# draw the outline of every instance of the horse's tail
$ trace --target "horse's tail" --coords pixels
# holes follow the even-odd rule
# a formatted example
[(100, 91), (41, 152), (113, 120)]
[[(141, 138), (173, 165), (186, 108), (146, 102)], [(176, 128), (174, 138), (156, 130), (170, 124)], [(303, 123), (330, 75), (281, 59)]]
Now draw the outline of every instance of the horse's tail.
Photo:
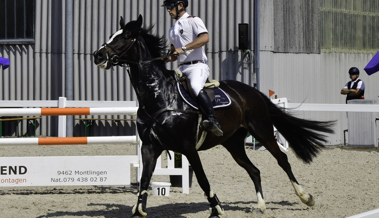
[(288, 141), (289, 145), (294, 151), (297, 157), (301, 159), (306, 163), (312, 162), (312, 158), (317, 156), (320, 150), (325, 147), (323, 143), (327, 142), (326, 141), (326, 135), (322, 133), (334, 133), (332, 127), (336, 121), (316, 121), (303, 119), (295, 117), (284, 111), (284, 109), (280, 108), (276, 105), (266, 96), (263, 93), (259, 92), (261, 96), (265, 99), (270, 115), (273, 124), (283, 137)]

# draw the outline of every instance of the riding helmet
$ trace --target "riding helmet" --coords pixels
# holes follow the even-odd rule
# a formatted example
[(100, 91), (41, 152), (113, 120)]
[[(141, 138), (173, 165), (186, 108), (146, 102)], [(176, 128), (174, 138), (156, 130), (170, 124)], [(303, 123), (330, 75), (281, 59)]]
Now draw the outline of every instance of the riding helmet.
[(358, 68), (354, 67), (351, 67), (349, 70), (349, 74), (351, 75), (355, 75), (360, 73)]
[(178, 4), (182, 2), (184, 4), (184, 8), (187, 8), (188, 6), (188, 0), (165, 0), (162, 6), (163, 7), (171, 3), (174, 3)]

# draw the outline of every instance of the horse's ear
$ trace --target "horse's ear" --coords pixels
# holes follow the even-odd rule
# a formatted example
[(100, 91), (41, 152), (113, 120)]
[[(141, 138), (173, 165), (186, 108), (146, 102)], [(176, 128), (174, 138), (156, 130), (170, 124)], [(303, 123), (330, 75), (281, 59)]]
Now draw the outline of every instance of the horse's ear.
[(138, 23), (136, 23), (138, 27), (142, 27), (142, 23), (143, 19), (141, 14), (140, 14), (136, 22)]
[(123, 17), (121, 15), (120, 19), (120, 23), (121, 29), (123, 29), (125, 25), (125, 22)]

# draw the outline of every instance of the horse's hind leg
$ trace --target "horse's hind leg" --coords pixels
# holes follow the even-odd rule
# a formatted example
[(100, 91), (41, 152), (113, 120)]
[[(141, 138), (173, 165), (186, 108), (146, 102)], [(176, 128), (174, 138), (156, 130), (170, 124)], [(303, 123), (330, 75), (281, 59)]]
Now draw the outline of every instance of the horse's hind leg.
[(249, 132), (260, 142), (264, 145), (267, 150), (275, 157), (280, 167), (285, 171), (289, 178), (294, 188), (297, 195), (298, 195), (302, 202), (309, 206), (313, 206), (315, 202), (314, 201), (312, 195), (305, 193), (293, 174), (291, 167), (288, 161), (287, 155), (281, 151), (274, 136), (273, 125), (270, 118), (268, 113), (262, 110), (262, 107), (258, 108), (254, 108), (257, 109), (252, 113), (247, 114), (246, 121)]
[(261, 183), (260, 171), (257, 167), (256, 168), (247, 156), (244, 145), (245, 145), (245, 138), (247, 131), (242, 129), (241, 129), (225, 142), (223, 144), (224, 146), (230, 153), (239, 166), (240, 166), (246, 170), (253, 182), (255, 187), (258, 203), (258, 207), (259, 211), (263, 213), (266, 209), (265, 201), (264, 201)]
[(280, 167), (285, 171), (289, 178), (295, 190), (296, 194), (301, 200), (303, 203), (309, 206), (314, 206), (315, 202), (312, 195), (308, 193), (306, 193), (296, 179), (293, 173), (286, 154), (281, 151), (279, 147), (273, 134), (270, 134), (270, 136), (264, 138), (258, 137), (257, 138), (265, 147), (276, 159)]

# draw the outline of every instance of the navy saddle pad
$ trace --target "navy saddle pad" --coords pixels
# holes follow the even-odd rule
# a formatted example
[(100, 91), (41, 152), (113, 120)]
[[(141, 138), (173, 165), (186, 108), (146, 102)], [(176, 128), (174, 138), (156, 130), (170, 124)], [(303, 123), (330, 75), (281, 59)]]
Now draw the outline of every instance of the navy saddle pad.
[[(212, 102), (213, 104), (213, 108), (217, 108), (226, 107), (230, 105), (231, 103), (231, 101), (229, 97), (222, 89), (217, 87), (218, 88), (212, 88), (212, 89), (214, 92), (215, 98)], [(182, 83), (177, 83), (178, 89), (181, 96), (185, 102), (195, 109), (198, 110), (198, 104), (184, 88), (181, 84)]]

